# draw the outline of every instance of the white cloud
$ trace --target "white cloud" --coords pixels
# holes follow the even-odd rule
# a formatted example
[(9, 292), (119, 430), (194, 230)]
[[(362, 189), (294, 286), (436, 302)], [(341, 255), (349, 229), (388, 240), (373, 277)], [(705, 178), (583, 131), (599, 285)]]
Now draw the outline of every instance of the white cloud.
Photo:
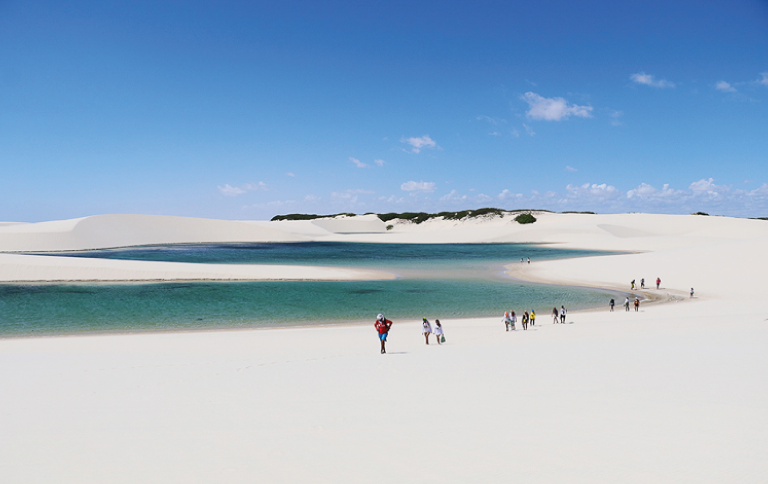
[(336, 202), (340, 202), (348, 206), (354, 205), (358, 204), (359, 199), (359, 195), (364, 194), (373, 194), (374, 192), (369, 190), (361, 189), (350, 189), (340, 192), (331, 192), (330, 197), (331, 201)]
[(514, 137), (518, 137), (520, 136), (519, 132), (515, 129), (514, 128), (511, 132), (511, 133)]
[(617, 188), (611, 185), (604, 184), (594, 184), (586, 183), (582, 185), (567, 185), (566, 189), (571, 197), (586, 197), (603, 199), (606, 198), (612, 198), (618, 196), (620, 192)]
[(533, 92), (527, 92), (520, 98), (528, 103), (530, 108), (526, 113), (527, 117), (538, 120), (557, 121), (573, 116), (589, 118), (592, 117), (591, 112), (594, 109), (590, 106), (569, 105), (567, 101), (563, 98), (545, 98)]
[(533, 129), (528, 126), (527, 124), (523, 124), (523, 126), (526, 132), (529, 136), (533, 136), (536, 134), (533, 130)]
[(401, 138), (401, 142), (409, 144), (413, 147), (409, 152), (415, 153), (419, 153), (422, 148), (434, 148), (437, 146), (435, 141), (431, 139), (429, 135), (425, 135), (421, 137)]
[(374, 162), (376, 165), (381, 167), (382, 166), (386, 163), (385, 162), (383, 159), (375, 159)]
[(496, 197), (500, 200), (504, 200), (519, 199), (523, 197), (523, 195), (519, 193), (513, 193), (508, 190), (509, 189), (505, 189)]
[(444, 202), (462, 202), (468, 199), (466, 195), (458, 195), (455, 189), (449, 193), (439, 198), (439, 201)]
[(422, 181), (418, 182), (414, 181), (409, 181), (401, 184), (401, 190), (405, 191), (429, 193), (434, 192), (435, 188), (435, 182), (426, 182)]
[(716, 83), (715, 88), (718, 90), (725, 92), (736, 92), (737, 90), (729, 83), (725, 81), (720, 81)]
[(353, 157), (349, 157), (349, 159), (356, 167), (361, 168), (366, 168), (368, 165)]
[(286, 175), (290, 177), (295, 177), (294, 173), (290, 172), (287, 172)]
[(663, 79), (657, 80), (652, 75), (642, 72), (633, 74), (629, 78), (636, 83), (653, 87), (660, 88), (671, 88), (676, 87), (674, 83)]
[(626, 195), (628, 199), (654, 200), (678, 198), (682, 196), (685, 192), (681, 190), (676, 190), (669, 188), (669, 184), (664, 184), (661, 190), (659, 190), (652, 186), (643, 182), (637, 188), (627, 191)]
[(759, 84), (763, 85), (768, 86), (768, 72), (763, 72), (765, 73), (761, 73), (762, 79), (755, 81)]
[(575, 168), (570, 166), (566, 166), (565, 169), (566, 171), (571, 172), (576, 172), (579, 171)]
[(236, 196), (241, 194), (246, 193), (246, 190), (236, 187), (230, 186), (228, 183), (223, 186), (217, 186), (218, 190), (225, 196)]
[(499, 136), (500, 134), (501, 133), (495, 131), (488, 134), (490, 136)]
[(267, 185), (261, 181), (257, 183), (247, 183), (239, 187), (232, 186), (226, 183), (224, 186), (216, 186), (222, 195), (234, 197), (245, 193), (249, 191), (262, 190), (267, 190)]

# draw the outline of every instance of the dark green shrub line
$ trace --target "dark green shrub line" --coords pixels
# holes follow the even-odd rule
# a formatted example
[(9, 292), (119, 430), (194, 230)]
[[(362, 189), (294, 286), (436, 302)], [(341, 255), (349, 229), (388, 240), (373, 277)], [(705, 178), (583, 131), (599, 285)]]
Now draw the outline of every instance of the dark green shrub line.
[(330, 218), (340, 216), (342, 215), (352, 217), (357, 215), (353, 213), (340, 213), (338, 214), (327, 215), (305, 214), (295, 214), (277, 215), (272, 218), (271, 221), (294, 220), (312, 220), (320, 218)]

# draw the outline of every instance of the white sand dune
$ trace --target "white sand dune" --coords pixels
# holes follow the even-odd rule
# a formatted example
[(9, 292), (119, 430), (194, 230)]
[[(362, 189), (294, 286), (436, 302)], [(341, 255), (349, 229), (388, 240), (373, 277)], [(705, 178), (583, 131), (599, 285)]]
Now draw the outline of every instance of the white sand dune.
[[(702, 216), (541, 214), (537, 223), (523, 226), (505, 219), (397, 225), (383, 234), (314, 232), (311, 240), (427, 242), (540, 242), (565, 247), (632, 252), (627, 254), (509, 265), (510, 274), (526, 279), (627, 289), (630, 280), (662, 278), (662, 288), (645, 291), (668, 303), (641, 306), (640, 312), (593, 311), (569, 314), (569, 325), (553, 325), (546, 314), (540, 314), (535, 329), (506, 333), (499, 319), (445, 320), (446, 346), (424, 345), (418, 321), (394, 321), (386, 355), (380, 355), (372, 320), (342, 327), (14, 339), (0, 340), (0, 457), (0, 481), (18, 483), (72, 482), (253, 483), (529, 482), (534, 483), (763, 483), (768, 472), (768, 418), (768, 312), (762, 298), (767, 265), (768, 222)], [(269, 223), (266, 227), (293, 227), (293, 235), (302, 236), (298, 224)], [(696, 298), (686, 295), (694, 285)]]

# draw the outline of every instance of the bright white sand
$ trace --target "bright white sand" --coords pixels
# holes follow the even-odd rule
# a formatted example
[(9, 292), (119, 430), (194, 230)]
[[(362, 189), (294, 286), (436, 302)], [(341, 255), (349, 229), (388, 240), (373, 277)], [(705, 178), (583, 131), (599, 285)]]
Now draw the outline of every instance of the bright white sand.
[[(543, 215), (534, 225), (520, 226), (505, 220), (399, 225), (387, 233), (325, 234), (308, 238), (327, 240), (456, 241), (508, 241), (549, 242), (571, 247), (637, 251), (643, 253), (510, 265), (513, 274), (523, 278), (627, 289), (630, 280), (663, 278), (660, 297), (673, 303), (641, 306), (641, 312), (589, 312), (569, 314), (570, 325), (553, 325), (547, 314), (540, 314), (535, 330), (505, 333), (500, 318), (444, 321), (448, 344), (424, 346), (418, 322), (395, 321), (386, 355), (380, 355), (372, 319), (359, 326), (0, 340), (0, 481), (16, 483), (374, 482), (664, 482), (675, 483), (766, 482), (768, 441), (768, 314), (762, 296), (767, 265), (768, 222), (710, 217), (647, 215)], [(696, 299), (686, 297), (691, 285), (696, 288)], [(299, 222), (288, 232), (300, 236)]]

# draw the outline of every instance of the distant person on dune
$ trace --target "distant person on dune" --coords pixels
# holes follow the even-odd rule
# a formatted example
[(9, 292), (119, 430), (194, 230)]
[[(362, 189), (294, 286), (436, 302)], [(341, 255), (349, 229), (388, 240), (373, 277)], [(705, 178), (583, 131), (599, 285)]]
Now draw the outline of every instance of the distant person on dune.
[(634, 290), (635, 288), (635, 282), (634, 278), (631, 282), (631, 290)]
[(527, 311), (525, 311), (522, 317), (522, 324), (523, 330), (527, 330), (528, 323), (529, 321), (529, 316)]
[(515, 311), (510, 311), (511, 327), (512, 331), (516, 329), (516, 322), (517, 320)]
[(392, 322), (386, 319), (383, 314), (378, 314), (377, 319), (374, 325), (378, 332), (381, 344), (381, 354), (386, 354), (385, 345), (389, 330), (392, 324)]
[(434, 335), (435, 334), (437, 341), (439, 345), (442, 344), (443, 330), (442, 326), (439, 320), (437, 318), (435, 321)]
[(694, 290), (693, 286), (690, 290), (690, 297), (693, 298), (694, 296)]
[(630, 302), (628, 297), (625, 297), (625, 303), (624, 301), (625, 311), (629, 311)]
[(530, 312), (529, 318), (529, 322), (532, 327), (535, 325), (535, 320), (536, 316), (534, 311), (533, 308)]
[(612, 298), (609, 303), (610, 311), (611, 312), (615, 311), (614, 310), (615, 300)]
[(645, 287), (645, 282), (644, 278), (641, 278), (641, 289), (644, 289)]
[(557, 324), (558, 322), (559, 312), (557, 308), (555, 307), (554, 306), (552, 314), (553, 318), (553, 324)]
[(638, 312), (639, 310), (639, 305), (640, 303), (639, 298), (636, 297), (634, 301), (634, 306), (635, 312)]
[(423, 318), (422, 327), (423, 325), (423, 334), (425, 337), (425, 342), (428, 346), (429, 344), (429, 336), (432, 332), (432, 328), (431, 325), (426, 318)]
[(561, 306), (560, 315), (560, 322), (561, 324), (565, 324), (566, 317), (567, 311), (564, 307), (565, 306)]
[(661, 279), (657, 277), (656, 282), (656, 286), (657, 290), (659, 289), (661, 281)]

